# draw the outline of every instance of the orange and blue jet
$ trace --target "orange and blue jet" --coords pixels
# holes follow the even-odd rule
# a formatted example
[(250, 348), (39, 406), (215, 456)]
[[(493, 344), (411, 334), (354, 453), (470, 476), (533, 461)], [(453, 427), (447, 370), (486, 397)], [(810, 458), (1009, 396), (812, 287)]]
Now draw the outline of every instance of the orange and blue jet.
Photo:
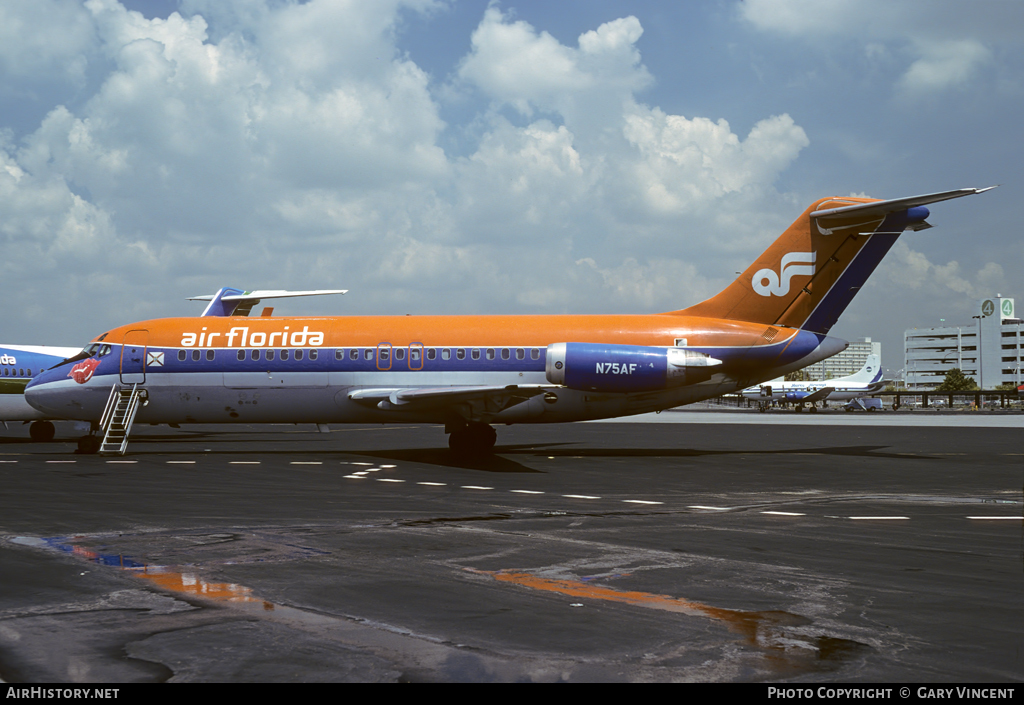
[[(851, 197), (822, 198), (809, 206), (783, 234), (720, 294), (688, 308), (656, 314), (622, 315), (538, 315), (247, 317), (261, 293), (224, 289), (211, 299), (204, 316), (141, 321), (102, 332), (78, 355), (35, 377), (25, 390), (28, 403), (49, 416), (89, 421), (106, 432), (121, 423), (121, 453), (126, 446), (125, 415), (133, 397), (133, 419), (146, 423), (443, 423), (452, 449), (464, 453), (488, 452), (496, 442), (495, 424), (556, 423), (619, 417), (671, 408), (738, 391), (804, 367), (842, 351), (848, 343), (827, 334), (903, 231), (928, 229), (926, 205), (990, 190), (969, 188), (891, 200)], [(80, 441), (81, 452), (97, 452), (101, 444), (95, 435)]]

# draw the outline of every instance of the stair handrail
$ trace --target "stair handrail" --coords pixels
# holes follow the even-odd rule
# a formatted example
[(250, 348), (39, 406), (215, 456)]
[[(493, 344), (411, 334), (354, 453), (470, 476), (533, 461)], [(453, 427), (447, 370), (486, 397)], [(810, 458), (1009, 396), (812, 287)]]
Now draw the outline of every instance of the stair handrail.
[(120, 389), (118, 384), (113, 385), (100, 421), (99, 428), (105, 431), (112, 417), (117, 405), (117, 399)]

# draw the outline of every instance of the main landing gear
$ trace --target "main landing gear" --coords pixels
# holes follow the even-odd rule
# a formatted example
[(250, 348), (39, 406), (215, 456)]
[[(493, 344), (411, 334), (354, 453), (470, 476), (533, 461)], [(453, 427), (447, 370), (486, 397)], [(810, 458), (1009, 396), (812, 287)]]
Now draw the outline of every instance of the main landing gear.
[(55, 435), (55, 426), (50, 421), (38, 421), (31, 423), (29, 429), (30, 439), (35, 442), (47, 442), (52, 441)]
[(496, 432), (490, 425), (476, 422), (471, 422), (450, 430), (449, 441), (449, 448), (458, 455), (484, 455), (492, 452), (496, 441)]

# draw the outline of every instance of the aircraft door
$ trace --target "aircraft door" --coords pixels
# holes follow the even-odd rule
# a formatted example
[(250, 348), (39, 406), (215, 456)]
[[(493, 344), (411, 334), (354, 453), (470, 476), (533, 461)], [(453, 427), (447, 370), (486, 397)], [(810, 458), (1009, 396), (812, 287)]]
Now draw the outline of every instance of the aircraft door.
[(761, 392), (760, 396), (764, 398), (772, 398), (772, 387), (769, 385), (761, 386), (760, 391)]
[(146, 380), (146, 356), (148, 341), (148, 330), (131, 330), (126, 332), (123, 341), (120, 364), (120, 381), (124, 384), (143, 384)]
[(379, 371), (386, 371), (390, 370), (392, 365), (391, 354), (392, 352), (390, 343), (380, 343), (377, 347), (376, 366)]
[(408, 365), (409, 369), (413, 371), (422, 370), (424, 365), (424, 347), (422, 343), (414, 343), (416, 342), (410, 344), (409, 350)]

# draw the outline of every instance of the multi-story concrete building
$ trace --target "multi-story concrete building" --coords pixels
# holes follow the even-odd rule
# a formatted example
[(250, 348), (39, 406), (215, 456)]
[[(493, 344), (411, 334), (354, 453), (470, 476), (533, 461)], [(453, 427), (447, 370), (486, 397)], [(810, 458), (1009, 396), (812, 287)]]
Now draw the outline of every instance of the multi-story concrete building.
[(805, 368), (811, 380), (823, 380), (847, 376), (857, 373), (864, 365), (869, 354), (876, 354), (881, 360), (881, 342), (872, 342), (871, 338), (864, 338), (856, 341), (851, 341), (847, 349), (840, 353)]
[(991, 389), (1009, 381), (1019, 386), (1022, 382), (1022, 339), (1024, 335), (1024, 322), (1015, 315), (1014, 299), (998, 295), (980, 301), (973, 322), (965, 325), (909, 329), (905, 331), (905, 381), (908, 389), (932, 389), (941, 384), (950, 368), (958, 368), (984, 389)]

